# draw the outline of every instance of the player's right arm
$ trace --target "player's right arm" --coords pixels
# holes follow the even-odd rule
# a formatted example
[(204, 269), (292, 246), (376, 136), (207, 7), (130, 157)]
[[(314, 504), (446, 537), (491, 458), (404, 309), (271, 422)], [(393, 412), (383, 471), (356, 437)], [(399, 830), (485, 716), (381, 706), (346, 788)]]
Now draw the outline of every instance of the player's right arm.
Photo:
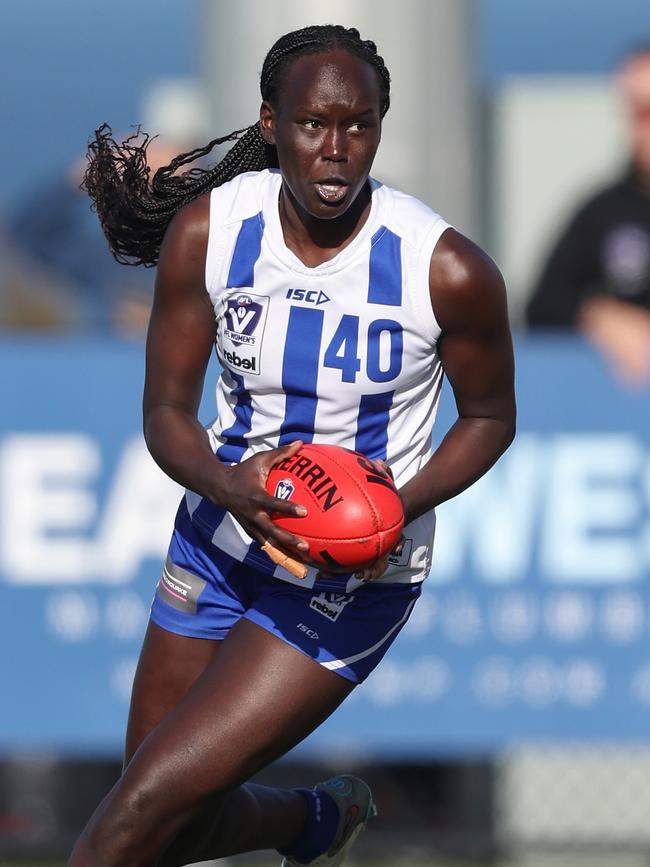
[(305, 550), (300, 538), (279, 528), (270, 519), (270, 511), (299, 515), (304, 513), (300, 506), (268, 496), (264, 487), (266, 476), (274, 463), (295, 452), (300, 443), (262, 453), (234, 466), (226, 466), (213, 454), (207, 434), (197, 418), (205, 374), (216, 336), (215, 316), (205, 285), (205, 267), (209, 222), (209, 199), (207, 195), (190, 203), (175, 216), (167, 231), (161, 248), (146, 350), (146, 371), (143, 404), (144, 436), (150, 452), (160, 467), (175, 481), (230, 511), (254, 538), (292, 549)]

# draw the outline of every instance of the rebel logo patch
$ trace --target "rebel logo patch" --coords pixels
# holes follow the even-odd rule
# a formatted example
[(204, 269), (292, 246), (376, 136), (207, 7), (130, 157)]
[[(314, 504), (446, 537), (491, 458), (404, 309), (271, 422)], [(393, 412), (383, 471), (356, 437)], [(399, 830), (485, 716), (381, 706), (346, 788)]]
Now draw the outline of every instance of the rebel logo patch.
[(310, 603), (310, 608), (316, 611), (331, 621), (336, 621), (342, 612), (345, 606), (352, 601), (353, 596), (346, 594), (340, 594), (332, 592), (321, 592), (320, 594), (311, 598)]

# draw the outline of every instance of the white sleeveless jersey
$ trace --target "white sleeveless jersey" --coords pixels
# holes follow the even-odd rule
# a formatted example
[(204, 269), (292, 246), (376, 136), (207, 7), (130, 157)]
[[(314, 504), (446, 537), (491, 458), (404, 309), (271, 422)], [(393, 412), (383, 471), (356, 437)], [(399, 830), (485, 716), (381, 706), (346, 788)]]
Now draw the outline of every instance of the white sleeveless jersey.
[[(285, 246), (279, 216), (280, 172), (270, 170), (243, 174), (212, 191), (205, 280), (217, 322), (217, 354), (223, 370), (217, 384), (217, 418), (208, 431), (215, 454), (226, 463), (238, 462), (257, 452), (296, 441), (337, 444), (388, 462), (400, 487), (427, 462), (443, 372), (436, 348), (440, 330), (432, 310), (429, 291), (429, 267), (433, 248), (448, 224), (421, 202), (373, 181), (371, 211), (359, 234), (331, 260), (310, 269)], [(189, 490), (185, 496), (192, 519), (212, 534), (213, 543), (234, 558), (302, 586), (312, 586), (316, 572), (312, 568), (303, 582), (273, 564), (231, 515)], [(425, 578), (430, 568), (435, 518), (433, 510), (406, 526), (404, 552), (396, 558), (380, 581), (415, 582)], [(352, 576), (347, 585), (348, 592), (360, 583)]]

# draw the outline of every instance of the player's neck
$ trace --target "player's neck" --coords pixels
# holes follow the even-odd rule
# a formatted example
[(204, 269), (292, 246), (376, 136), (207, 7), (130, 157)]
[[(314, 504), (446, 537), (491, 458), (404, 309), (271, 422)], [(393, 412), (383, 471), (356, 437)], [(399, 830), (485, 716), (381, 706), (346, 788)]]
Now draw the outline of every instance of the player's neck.
[(369, 215), (371, 206), (371, 188), (368, 182), (356, 199), (342, 216), (331, 220), (324, 220), (314, 217), (304, 210), (286, 187), (282, 186), (279, 199), (279, 209), (280, 221), (286, 246), (308, 267), (315, 267), (333, 258), (355, 238), (365, 223)]

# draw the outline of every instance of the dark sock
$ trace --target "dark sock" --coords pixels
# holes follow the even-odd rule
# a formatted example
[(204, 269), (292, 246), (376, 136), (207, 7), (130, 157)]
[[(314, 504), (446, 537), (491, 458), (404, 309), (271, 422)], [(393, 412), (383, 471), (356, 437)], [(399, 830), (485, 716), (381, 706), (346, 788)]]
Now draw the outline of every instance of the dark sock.
[(339, 820), (339, 811), (333, 799), (325, 792), (318, 790), (298, 788), (294, 790), (303, 796), (308, 801), (308, 816), (304, 829), (299, 837), (290, 848), (279, 853), (301, 864), (307, 864), (328, 850), (335, 836)]

